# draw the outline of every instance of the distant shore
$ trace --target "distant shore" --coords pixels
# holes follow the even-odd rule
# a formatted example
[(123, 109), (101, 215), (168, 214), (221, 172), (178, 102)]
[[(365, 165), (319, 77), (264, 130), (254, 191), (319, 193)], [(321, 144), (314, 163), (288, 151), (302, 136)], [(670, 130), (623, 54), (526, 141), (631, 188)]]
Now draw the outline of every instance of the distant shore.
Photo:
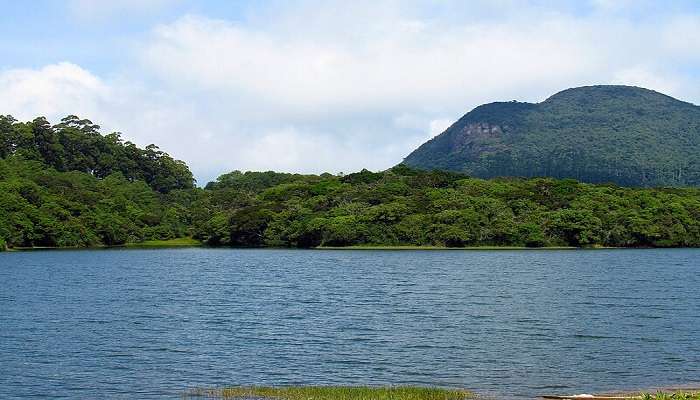
[(204, 243), (192, 238), (175, 238), (177, 239), (163, 240), (156, 240), (140, 242), (128, 243), (121, 245), (110, 246), (106, 245), (98, 245), (83, 247), (76, 246), (56, 247), (47, 246), (19, 247), (8, 248), (4, 250), (9, 252), (18, 251), (49, 250), (74, 250), (107, 249), (122, 249), (126, 248), (131, 249), (147, 249), (170, 248), (197, 247), (204, 247)]
[[(20, 251), (61, 250), (130, 249), (157, 249), (180, 248), (205, 248), (228, 249), (268, 249), (309, 250), (383, 250), (390, 251), (415, 250), (438, 251), (442, 250), (455, 251), (507, 251), (520, 250), (524, 251), (541, 250), (596, 250), (617, 249), (621, 250), (628, 249), (652, 249), (656, 247), (619, 247), (596, 245), (580, 247), (568, 246), (548, 246), (538, 247), (516, 246), (468, 246), (460, 247), (401, 245), (364, 245), (342, 246), (321, 246), (309, 248), (281, 247), (244, 247), (210, 246), (198, 240), (189, 237), (166, 240), (157, 240), (129, 243), (111, 246), (105, 245), (99, 245), (84, 247), (56, 247), (42, 246), (5, 248), (7, 252)], [(674, 248), (695, 248), (693, 247), (669, 247)]]
[(190, 237), (184, 238), (179, 238), (167, 240), (155, 240), (133, 243), (129, 243), (124, 246), (128, 248), (160, 248), (183, 247), (201, 247), (205, 245), (201, 241), (194, 239)]
[[(333, 246), (323, 246), (315, 247), (316, 250), (568, 250), (583, 249), (579, 247), (561, 246), (534, 247), (516, 246), (470, 246), (458, 247), (436, 246), (392, 245), (388, 246), (382, 245), (356, 245), (352, 246), (339, 247)], [(598, 249), (605, 248), (611, 248), (609, 247), (589, 247)]]

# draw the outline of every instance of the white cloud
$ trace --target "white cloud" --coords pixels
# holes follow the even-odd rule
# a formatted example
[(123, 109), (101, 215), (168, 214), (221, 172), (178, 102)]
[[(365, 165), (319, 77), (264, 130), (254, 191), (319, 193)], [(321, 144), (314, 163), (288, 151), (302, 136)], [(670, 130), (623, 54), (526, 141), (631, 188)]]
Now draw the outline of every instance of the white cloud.
[[(146, 65), (170, 84), (182, 89), (193, 88), (222, 93), (236, 93), (246, 97), (246, 103), (264, 104), (275, 110), (300, 116), (373, 110), (395, 110), (404, 107), (423, 107), (434, 102), (455, 102), (468, 103), (494, 96), (494, 91), (514, 91), (537, 84), (554, 86), (574, 76), (584, 75), (599, 63), (594, 43), (582, 40), (587, 32), (570, 32), (568, 21), (542, 21), (537, 25), (512, 26), (494, 22), (446, 26), (437, 21), (417, 21), (389, 13), (366, 25), (363, 20), (352, 20), (326, 36), (317, 34), (325, 29), (334, 29), (325, 20), (315, 25), (313, 18), (304, 26), (273, 26), (265, 30), (255, 30), (224, 21), (190, 16), (156, 29), (153, 39), (145, 48), (143, 55)], [(362, 35), (343, 35), (344, 30), (365, 29)]]
[(449, 3), (448, 11), (438, 12), (413, 2), (334, 3), (283, 5), (248, 20), (236, 22), (190, 15), (154, 28), (135, 54), (125, 53), (123, 58), (129, 67), (102, 78), (76, 65), (64, 63), (37, 69), (8, 70), (0, 73), (0, 102), (5, 105), (2, 111), (27, 119), (37, 115), (60, 116), (75, 113), (92, 119), (109, 129), (120, 130), (139, 144), (156, 143), (175, 156), (186, 160), (202, 181), (233, 169), (270, 169), (305, 172), (348, 172), (362, 168), (381, 169), (394, 165), (419, 144), (437, 134), (470, 109), (484, 102), (513, 100), (540, 101), (559, 90), (579, 85), (615, 83), (645, 86), (694, 103), (700, 100), (698, 41), (688, 40), (699, 35), (700, 19), (697, 15), (663, 14), (652, 20), (626, 18), (625, 8), (600, 3), (593, 14), (576, 15), (560, 10), (522, 7), (521, 2)]
[(65, 62), (49, 65), (37, 70), (31, 69), (15, 69), (0, 71), (0, 104), (4, 104), (2, 112), (6, 114), (11, 114), (20, 119), (32, 119), (38, 116), (45, 116), (53, 118), (70, 114), (76, 114), (91, 115), (99, 112), (100, 104), (106, 99), (110, 97), (110, 88), (103, 83), (100, 79), (88, 71), (74, 64)]
[[(89, 118), (103, 127), (103, 132), (120, 131), (125, 132), (125, 139), (144, 145), (152, 143), (162, 144), (164, 148), (174, 149), (177, 156), (186, 157), (191, 150), (184, 141), (179, 139), (186, 131), (182, 129), (193, 123), (196, 119), (184, 104), (178, 102), (156, 91), (151, 91), (123, 80), (113, 80), (107, 81), (79, 66), (68, 62), (63, 62), (36, 69), (13, 69), (0, 71), (0, 102), (3, 106), (1, 114), (9, 114), (22, 121), (30, 120), (42, 115), (54, 123), (69, 114)], [(187, 140), (198, 140), (200, 135), (193, 132)]]
[(337, 141), (332, 137), (317, 135), (310, 135), (306, 132), (300, 132), (292, 127), (264, 134), (248, 146), (243, 147), (238, 155), (239, 161), (255, 170), (287, 170), (289, 165), (305, 165), (307, 170), (335, 173), (340, 172), (352, 172), (364, 168), (372, 168), (377, 169), (385, 167), (385, 163), (381, 161), (377, 162), (367, 161), (368, 154), (381, 155), (381, 151), (369, 151)]
[(662, 73), (656, 72), (644, 66), (635, 66), (617, 72), (611, 83), (629, 85), (650, 88), (662, 93), (675, 93), (681, 90), (683, 85), (677, 78), (665, 76)]

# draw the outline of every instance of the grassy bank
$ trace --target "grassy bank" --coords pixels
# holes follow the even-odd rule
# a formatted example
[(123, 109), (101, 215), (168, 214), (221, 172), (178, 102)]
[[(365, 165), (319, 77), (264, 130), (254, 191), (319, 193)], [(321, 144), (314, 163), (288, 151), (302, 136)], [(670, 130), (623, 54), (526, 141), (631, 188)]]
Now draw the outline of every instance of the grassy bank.
[[(255, 386), (249, 387), (242, 386), (216, 389), (193, 389), (184, 394), (182, 398), (210, 398), (252, 400), (250, 399), (271, 400), (461, 400), (477, 398), (474, 394), (462, 389), (450, 389), (431, 387), (397, 386), (393, 387), (341, 386), (307, 386), (285, 387), (261, 387)], [(632, 392), (598, 395), (589, 398), (595, 400), (700, 400), (700, 391), (693, 389), (680, 390), (676, 389), (668, 389), (654, 393)], [(577, 400), (582, 397), (578, 396), (545, 396), (544, 398)]]
[(474, 397), (470, 392), (458, 389), (448, 389), (428, 387), (411, 387), (407, 386), (387, 387), (319, 386), (303, 386), (301, 387), (233, 387), (218, 389), (196, 389), (186, 393), (185, 398), (200, 397), (206, 397), (236, 399), (255, 398), (285, 400), (461, 400)]

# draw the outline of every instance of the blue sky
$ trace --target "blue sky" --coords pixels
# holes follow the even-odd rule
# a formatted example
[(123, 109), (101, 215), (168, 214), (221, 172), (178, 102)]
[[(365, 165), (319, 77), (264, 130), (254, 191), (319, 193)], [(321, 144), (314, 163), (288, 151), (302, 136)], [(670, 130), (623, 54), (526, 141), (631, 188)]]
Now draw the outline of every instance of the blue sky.
[(142, 145), (153, 143), (188, 163), (202, 184), (227, 170), (276, 170), (300, 172), (349, 172), (365, 167), (376, 170), (393, 166), (415, 147), (480, 103), (503, 100), (540, 101), (559, 90), (574, 86), (611, 83), (644, 86), (696, 104), (700, 103), (700, 1), (593, 0), (589, 1), (335, 1), (299, 1), (69, 0), (28, 1), (0, 1), (0, 51), (0, 111), (26, 121), (41, 114), (55, 121), (68, 114), (77, 114), (101, 124), (105, 131), (122, 131), (125, 137)]

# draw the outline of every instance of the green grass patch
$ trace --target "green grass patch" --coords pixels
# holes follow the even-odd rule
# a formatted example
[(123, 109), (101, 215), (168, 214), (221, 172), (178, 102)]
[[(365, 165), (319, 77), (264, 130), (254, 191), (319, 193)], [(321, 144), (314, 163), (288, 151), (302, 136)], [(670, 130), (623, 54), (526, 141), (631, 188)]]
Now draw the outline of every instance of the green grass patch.
[(408, 386), (386, 387), (342, 386), (310, 386), (288, 387), (233, 387), (218, 389), (196, 389), (187, 393), (185, 397), (206, 397), (234, 399), (251, 399), (249, 398), (280, 400), (460, 400), (473, 398), (472, 393), (462, 389), (448, 389), (432, 387), (416, 387)]
[(643, 393), (638, 397), (642, 400), (700, 400), (700, 392), (686, 392), (682, 391), (672, 392), (666, 392), (660, 391), (653, 394), (651, 393)]
[(191, 238), (175, 238), (177, 239), (163, 240), (157, 240), (147, 241), (136, 243), (128, 243), (125, 247), (142, 248), (156, 248), (179, 247), (186, 247), (201, 246), (202, 244), (201, 242), (195, 239)]

